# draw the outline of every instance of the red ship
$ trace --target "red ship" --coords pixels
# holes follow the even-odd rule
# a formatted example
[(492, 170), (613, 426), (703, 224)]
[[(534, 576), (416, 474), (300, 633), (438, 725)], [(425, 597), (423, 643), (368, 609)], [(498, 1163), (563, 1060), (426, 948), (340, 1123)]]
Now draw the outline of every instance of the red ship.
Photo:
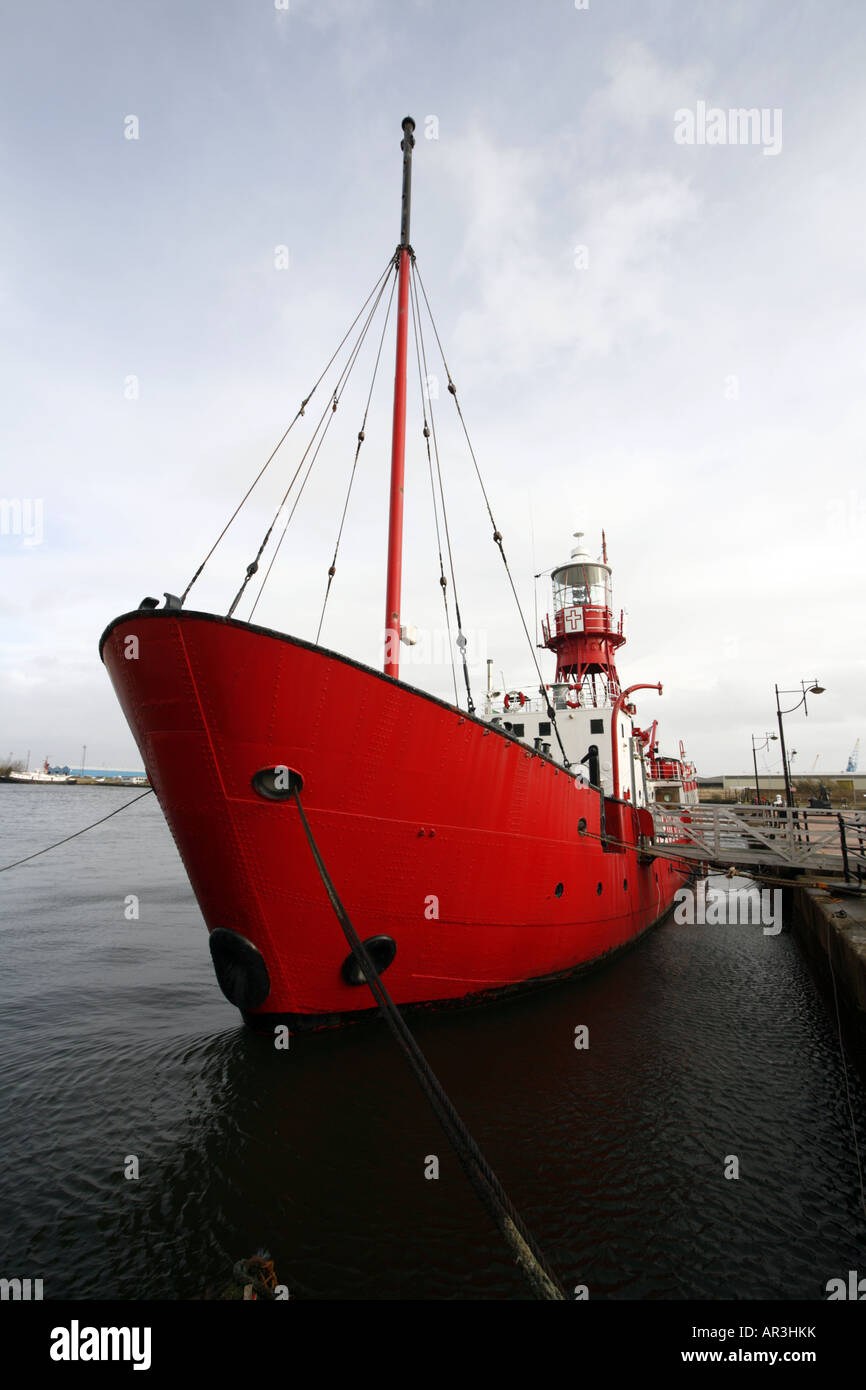
[[(556, 655), (555, 676), (546, 684), (530, 641), (537, 685), (486, 697), (483, 715), (474, 708), (459, 610), (453, 599), (457, 658), (466, 680), (465, 705), (444, 700), (399, 680), (400, 643), (413, 640), (400, 621), (407, 346), (411, 330), (427, 367), (420, 320), (426, 293), (418, 286), (409, 226), (413, 121), (404, 120), (402, 237), (359, 332), (364, 338), (388, 283), (397, 297), (397, 318), (384, 673), (319, 645), (233, 617), (275, 527), (273, 522), (226, 616), (184, 607), (201, 565), (181, 598), (149, 599), (109, 624), (99, 648), (206, 920), (218, 983), (250, 1026), (334, 1026), (375, 1010), (360, 963), (347, 947), (305, 830), (306, 823), (346, 911), (397, 1006), (464, 1004), (571, 974), (609, 957), (663, 918), (690, 870), (657, 850), (651, 805), (663, 766), (652, 732), (636, 728), (633, 692), (661, 685), (620, 687), (614, 656), (625, 640), (621, 615), (614, 616), (606, 543), (596, 560), (580, 544), (553, 574), (553, 612), (542, 626), (543, 646)], [(440, 474), (431, 402), (424, 400), (424, 436), (433, 480)], [(342, 394), (346, 367), (322, 413), (325, 432)], [(449, 585), (440, 552), (442, 593), (448, 613)], [(503, 539), (494, 522), (494, 542), (505, 561)], [(328, 574), (328, 593), (336, 573), (336, 552)], [(300, 718), (297, 691), (308, 692)], [(358, 360), (355, 339), (346, 361)]]

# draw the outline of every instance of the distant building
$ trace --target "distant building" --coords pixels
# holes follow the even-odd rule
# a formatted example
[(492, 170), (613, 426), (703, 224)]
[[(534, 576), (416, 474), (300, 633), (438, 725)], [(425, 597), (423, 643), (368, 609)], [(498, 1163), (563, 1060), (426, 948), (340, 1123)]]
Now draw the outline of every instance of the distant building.
[[(811, 798), (820, 798), (822, 786), (829, 794), (832, 806), (839, 809), (866, 809), (866, 774), (828, 773), (805, 775), (794, 771), (791, 778), (795, 804), (808, 804)], [(697, 778), (700, 800), (704, 802), (753, 803), (755, 798), (755, 783), (754, 772)], [(782, 774), (773, 775), (759, 772), (761, 798), (771, 804), (778, 793), (785, 795), (785, 782)]]

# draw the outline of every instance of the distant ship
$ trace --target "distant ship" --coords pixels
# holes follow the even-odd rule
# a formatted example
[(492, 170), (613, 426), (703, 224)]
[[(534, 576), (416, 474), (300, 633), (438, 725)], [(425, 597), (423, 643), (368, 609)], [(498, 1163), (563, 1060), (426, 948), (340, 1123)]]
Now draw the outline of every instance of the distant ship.
[(664, 917), (690, 871), (685, 863), (656, 853), (651, 806), (673, 792), (687, 804), (698, 799), (693, 767), (685, 760), (659, 757), (655, 731), (637, 728), (634, 692), (661, 685), (620, 685), (614, 657), (625, 641), (622, 614), (615, 617), (605, 539), (598, 559), (585, 548), (581, 532), (569, 558), (551, 572), (552, 611), (542, 624), (543, 645), (557, 660), (552, 682), (488, 694), (483, 713), (449, 702), (399, 679), (400, 595), (409, 285), (415, 255), (408, 242), (412, 120), (403, 122), (404, 177), (401, 239), (393, 260), (398, 306), (384, 673), (309, 640), (252, 624), (228, 615), (189, 610), (171, 594), (161, 609), (154, 598), (111, 622), (101, 639), (100, 652), (183, 860), (210, 933), (211, 952), (220, 987), (251, 1027), (330, 1026), (356, 1019), (374, 1009), (359, 962), (348, 952), (300, 821), (301, 803), (329, 874), (394, 1001), (403, 1007), (469, 1003), (562, 977), (608, 958)]
[(41, 770), (19, 772), (14, 770), (9, 773), (9, 780), (31, 783), (47, 783), (76, 784), (80, 782), (111, 785), (148, 786), (147, 777), (138, 773), (121, 771), (81, 769), (74, 775), (68, 766), (51, 766), (47, 757)]
[(71, 774), (69, 768), (50, 767), (48, 759), (45, 758), (42, 770), (27, 771), (23, 772), (13, 771), (9, 773), (10, 780), (35, 783), (75, 783), (77, 778)]

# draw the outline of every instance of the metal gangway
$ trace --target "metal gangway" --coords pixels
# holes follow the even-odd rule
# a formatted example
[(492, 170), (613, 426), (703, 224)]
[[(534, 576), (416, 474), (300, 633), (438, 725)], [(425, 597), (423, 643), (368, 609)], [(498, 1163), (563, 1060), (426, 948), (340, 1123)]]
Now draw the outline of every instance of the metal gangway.
[(650, 854), (695, 861), (728, 869), (761, 867), (798, 872), (817, 872), (826, 877), (843, 877), (848, 881), (866, 882), (866, 812), (786, 807), (705, 804), (675, 807), (650, 807), (656, 832)]

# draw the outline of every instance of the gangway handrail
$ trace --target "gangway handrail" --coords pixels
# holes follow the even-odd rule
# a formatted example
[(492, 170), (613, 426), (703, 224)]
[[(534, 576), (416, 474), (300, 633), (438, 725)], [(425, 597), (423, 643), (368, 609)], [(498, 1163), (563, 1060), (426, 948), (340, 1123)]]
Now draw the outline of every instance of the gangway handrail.
[(815, 868), (862, 878), (866, 869), (866, 816), (858, 811), (837, 811), (833, 809), (704, 805), (650, 807), (656, 827), (656, 841), (660, 844), (681, 844), (694, 858), (701, 854), (708, 860), (735, 865), (762, 863), (795, 869)]

